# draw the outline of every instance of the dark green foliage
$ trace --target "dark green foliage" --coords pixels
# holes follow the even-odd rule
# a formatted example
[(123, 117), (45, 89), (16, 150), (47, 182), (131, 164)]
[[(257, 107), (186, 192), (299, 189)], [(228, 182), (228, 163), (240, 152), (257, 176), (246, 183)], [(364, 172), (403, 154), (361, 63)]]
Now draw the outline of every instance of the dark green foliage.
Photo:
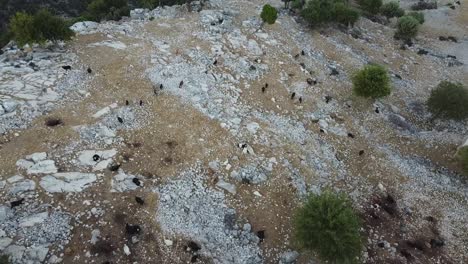
[(358, 3), (364, 11), (372, 15), (378, 14), (383, 3), (382, 0), (358, 0)]
[(356, 95), (364, 97), (378, 98), (390, 95), (391, 91), (390, 80), (387, 71), (383, 66), (379, 65), (368, 65), (354, 75), (352, 79), (353, 83), (353, 90)]
[(458, 151), (457, 156), (463, 168), (465, 175), (468, 176), (468, 146), (467, 146), (460, 148)]
[(9, 260), (8, 256), (6, 255), (0, 255), (0, 264), (8, 264), (10, 263)]
[(302, 9), (304, 5), (305, 1), (301, 0), (294, 0), (291, 5), (291, 8), (296, 9)]
[(36, 14), (32, 15), (23, 12), (19, 12), (11, 18), (9, 25), (9, 29), (11, 33), (11, 37), (20, 45), (38, 43), (43, 44), (48, 40), (52, 41), (65, 40), (69, 40), (74, 35), (73, 31), (68, 28), (68, 23), (63, 19), (53, 15), (46, 9), (41, 9)]
[(404, 15), (405, 13), (405, 11), (401, 8), (400, 7), (398, 2), (394, 1), (393, 1), (382, 5), (381, 10), (380, 10), (382, 14), (388, 18), (396, 17), (400, 17)]
[(341, 24), (345, 25), (349, 25), (353, 26), (357, 21), (359, 18), (359, 13), (355, 10), (349, 7), (343, 3), (340, 2), (335, 4), (335, 21)]
[(417, 35), (419, 28), (420, 24), (417, 19), (411, 16), (407, 15), (405, 15), (398, 19), (397, 26), (397, 30), (394, 37), (405, 40), (409, 40)]
[(431, 91), (431, 94), (427, 102), (428, 108), (434, 115), (436, 118), (441, 117), (450, 119), (461, 120), (468, 118), (468, 90), (460, 83), (453, 83), (446, 81), (442, 81), (435, 89)]
[(418, 12), (412, 11), (407, 14), (408, 16), (412, 16), (414, 18), (421, 24), (423, 24), (425, 22), (425, 18), (423, 13), (422, 12)]
[(5, 31), (0, 33), (0, 49), (2, 48), (9, 43), (9, 42), (12, 38), (12, 35), (10, 31), (8, 30)]
[(359, 232), (361, 225), (358, 217), (354, 211), (351, 202), (342, 194), (336, 194), (326, 191), (319, 195), (312, 194), (302, 208), (299, 209), (294, 218), (295, 235), (295, 239), (300, 247), (307, 250), (312, 250), (318, 253), (319, 257), (332, 263), (358, 263), (362, 247), (362, 240)]
[(278, 16), (278, 13), (276, 9), (272, 6), (268, 4), (267, 4), (265, 5), (264, 5), (262, 10), (261, 15), (260, 15), (263, 21), (269, 24), (274, 24)]
[(312, 26), (316, 26), (321, 24), (328, 23), (337, 22), (346, 25), (353, 24), (357, 21), (359, 17), (359, 13), (355, 10), (349, 7), (344, 1), (338, 0), (312, 0), (307, 2), (305, 8), (301, 10), (301, 16)]
[(108, 20), (118, 20), (125, 16), (129, 16), (130, 10), (127, 0), (94, 0), (88, 5), (87, 12), (87, 16), (93, 20), (97, 21)]

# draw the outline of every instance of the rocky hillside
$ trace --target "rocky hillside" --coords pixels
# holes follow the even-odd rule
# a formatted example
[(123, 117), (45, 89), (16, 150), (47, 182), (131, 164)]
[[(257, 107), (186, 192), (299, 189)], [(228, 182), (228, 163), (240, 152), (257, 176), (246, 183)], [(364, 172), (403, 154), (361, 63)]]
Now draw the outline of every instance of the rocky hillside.
[[(211, 0), (203, 5), (199, 3), (146, 10), (133, 10), (130, 18), (117, 22), (79, 22), (72, 27), (78, 35), (70, 42), (60, 45), (20, 49), (14, 46), (4, 48), (0, 60), (0, 253), (14, 263), (321, 263), (313, 253), (298, 251), (292, 239), (292, 215), (308, 194), (330, 189), (348, 194), (362, 217), (366, 248), (362, 251), (363, 263), (467, 263), (468, 256), (468, 186), (453, 155), (468, 133), (467, 122), (432, 120), (425, 103), (431, 91), (442, 79), (468, 83), (468, 1), (463, 1), (453, 9), (441, 4), (438, 9), (424, 11), (427, 20), (413, 46), (404, 48), (393, 38), (394, 28), (361, 18), (352, 30), (328, 27), (313, 31), (295, 14), (283, 9), (280, 0), (269, 2), (281, 10), (275, 25), (262, 25), (259, 15), (264, 2), (240, 0), (225, 1)], [(385, 65), (391, 74), (392, 96), (374, 101), (352, 96), (350, 75), (370, 61)], [(458, 42), (440, 41), (438, 36), (455, 36)]]

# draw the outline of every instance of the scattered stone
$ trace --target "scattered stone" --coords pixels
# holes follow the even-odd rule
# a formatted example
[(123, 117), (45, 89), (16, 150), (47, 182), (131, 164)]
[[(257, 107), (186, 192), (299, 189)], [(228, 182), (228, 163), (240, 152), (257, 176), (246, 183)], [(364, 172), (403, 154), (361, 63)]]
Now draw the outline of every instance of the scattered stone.
[(129, 248), (125, 243), (123, 248), (125, 255), (129, 256), (131, 253)]
[(296, 251), (287, 251), (281, 254), (279, 263), (282, 264), (290, 264), (295, 263), (296, 259), (299, 257), (299, 253)]
[(223, 180), (219, 180), (216, 184), (216, 186), (221, 188), (225, 190), (234, 195), (236, 194), (236, 186), (227, 182), (226, 182)]

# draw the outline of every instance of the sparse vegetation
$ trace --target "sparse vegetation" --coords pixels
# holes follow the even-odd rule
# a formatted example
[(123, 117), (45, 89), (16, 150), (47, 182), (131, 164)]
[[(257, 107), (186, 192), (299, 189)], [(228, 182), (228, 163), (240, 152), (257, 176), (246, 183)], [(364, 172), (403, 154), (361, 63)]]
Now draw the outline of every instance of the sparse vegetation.
[(371, 15), (373, 15), (378, 14), (383, 3), (382, 0), (358, 0), (358, 3), (364, 11)]
[(416, 36), (418, 32), (420, 24), (418, 20), (412, 16), (407, 15), (400, 17), (397, 23), (397, 30), (395, 34), (395, 38), (405, 40), (407, 41), (410, 40)]
[(87, 13), (84, 15), (89, 18), (96, 21), (109, 20), (118, 20), (125, 16), (129, 16), (130, 10), (127, 0), (94, 0), (87, 6)]
[(441, 117), (450, 119), (461, 120), (468, 118), (468, 91), (462, 84), (458, 83), (454, 83), (446, 81), (442, 81), (435, 89), (431, 91), (431, 94), (427, 102), (428, 108), (433, 114), (437, 118)]
[(342, 194), (336, 194), (326, 191), (319, 195), (312, 194), (308, 199), (304, 206), (298, 210), (294, 220), (296, 243), (303, 249), (316, 251), (321, 259), (336, 263), (358, 263), (362, 247), (362, 240), (359, 232), (361, 224), (358, 217), (354, 211), (351, 202)]
[(9, 25), (9, 29), (11, 33), (11, 38), (15, 40), (20, 46), (36, 43), (43, 44), (48, 40), (52, 41), (65, 40), (69, 40), (74, 35), (73, 31), (68, 28), (68, 23), (63, 19), (53, 15), (46, 9), (41, 9), (36, 14), (32, 15), (22, 12), (18, 12), (11, 19)]
[(404, 15), (405, 13), (405, 11), (400, 7), (399, 3), (395, 1), (393, 1), (383, 4), (380, 10), (381, 13), (388, 18), (396, 17), (400, 17)]
[(263, 21), (269, 24), (274, 24), (278, 16), (278, 13), (276, 9), (272, 6), (268, 4), (267, 4), (265, 5), (264, 5), (262, 10), (261, 15), (260, 15)]
[(336, 22), (346, 25), (353, 25), (359, 18), (359, 13), (355, 10), (349, 7), (350, 6), (343, 1), (339, 0), (312, 0), (306, 3), (305, 8), (301, 10), (301, 16), (312, 26), (317, 26), (321, 24)]
[(419, 23), (419, 24), (423, 24), (425, 22), (425, 18), (423, 13), (422, 12), (418, 12), (412, 11), (413, 12), (409, 12), (407, 15), (412, 17), (416, 19)]
[(378, 98), (390, 95), (391, 91), (390, 79), (388, 75), (387, 71), (383, 66), (379, 65), (368, 65), (354, 75), (352, 79), (353, 83), (353, 90), (356, 95), (364, 97), (373, 98)]
[(458, 150), (458, 155), (457, 155), (460, 162), (463, 168), (465, 175), (467, 175), (468, 177), (468, 146), (465, 146)]

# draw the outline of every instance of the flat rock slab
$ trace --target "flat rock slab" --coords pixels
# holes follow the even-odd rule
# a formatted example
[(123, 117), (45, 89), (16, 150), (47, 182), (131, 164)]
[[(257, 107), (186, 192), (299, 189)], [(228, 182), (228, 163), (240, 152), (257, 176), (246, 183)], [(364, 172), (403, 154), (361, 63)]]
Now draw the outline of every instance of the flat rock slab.
[(48, 192), (52, 193), (63, 192), (80, 192), (90, 186), (91, 183), (95, 182), (97, 178), (95, 174), (88, 173), (72, 172), (65, 173), (57, 173), (43, 177), (40, 182), (40, 186)]
[(117, 152), (114, 148), (110, 150), (99, 151), (95, 150), (88, 150), (82, 151), (80, 152), (78, 157), (78, 161), (77, 161), (80, 166), (91, 166), (93, 167), (93, 171), (99, 171), (104, 169), (108, 167), (108, 165), (112, 162), (112, 158), (117, 154)]
[(42, 174), (57, 173), (58, 171), (57, 167), (55, 165), (55, 161), (51, 160), (44, 160), (37, 163), (30, 167), (27, 171), (28, 174)]
[(112, 185), (112, 192), (121, 192), (133, 190), (137, 189), (139, 186), (134, 183), (133, 179), (138, 177), (136, 177), (132, 175), (126, 174), (122, 171), (120, 169), (119, 174), (118, 174), (114, 176), (111, 183)]
[(48, 217), (48, 212), (43, 212), (36, 214), (25, 217), (21, 219), (20, 218), (19, 226), (23, 228), (25, 227), (29, 227), (34, 226), (34, 225), (43, 223)]

